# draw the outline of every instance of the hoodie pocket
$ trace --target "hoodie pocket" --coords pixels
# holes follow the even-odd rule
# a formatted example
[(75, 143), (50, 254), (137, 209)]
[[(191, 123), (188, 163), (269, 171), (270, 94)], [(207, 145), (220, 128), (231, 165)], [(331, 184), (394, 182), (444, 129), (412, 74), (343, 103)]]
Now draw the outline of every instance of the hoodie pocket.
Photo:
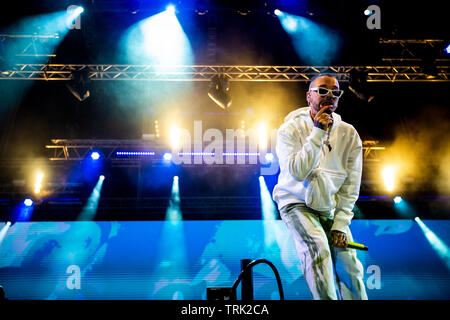
[(305, 197), (306, 205), (318, 211), (326, 211), (331, 210), (335, 207), (336, 203), (334, 196), (338, 191), (344, 182), (347, 176), (345, 173), (331, 170), (315, 169), (307, 179), (309, 183), (306, 188)]

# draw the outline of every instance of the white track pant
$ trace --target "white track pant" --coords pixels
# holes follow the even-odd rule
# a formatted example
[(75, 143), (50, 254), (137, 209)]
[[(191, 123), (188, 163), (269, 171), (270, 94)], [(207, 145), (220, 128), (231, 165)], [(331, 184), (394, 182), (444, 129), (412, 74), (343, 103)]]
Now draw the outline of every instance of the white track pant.
[[(357, 258), (356, 253), (354, 249), (337, 248), (331, 246), (329, 243), (332, 220), (325, 217), (318, 212), (301, 203), (288, 204), (280, 210), (281, 217), (292, 234), (301, 263), (304, 277), (311, 292), (313, 299), (331, 299), (335, 300), (338, 298), (336, 289), (335, 280), (339, 291), (339, 299), (357, 299), (366, 300), (367, 296), (363, 280), (364, 272), (362, 264)], [(348, 241), (353, 241), (350, 230), (347, 226), (347, 237)], [(334, 269), (336, 278), (334, 278), (333, 269)]]

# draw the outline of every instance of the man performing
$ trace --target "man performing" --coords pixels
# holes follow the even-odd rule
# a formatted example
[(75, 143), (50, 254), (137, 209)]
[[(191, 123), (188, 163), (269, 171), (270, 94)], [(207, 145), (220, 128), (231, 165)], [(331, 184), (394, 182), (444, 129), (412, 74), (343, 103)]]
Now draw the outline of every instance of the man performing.
[[(292, 234), (301, 263), (304, 277), (314, 299), (337, 299), (339, 294), (339, 299), (367, 299), (363, 278), (364, 273), (362, 264), (357, 258), (355, 250), (347, 248), (348, 241), (353, 241), (349, 227), (353, 215), (352, 210), (358, 198), (362, 171), (362, 142), (355, 128), (341, 120), (340, 116), (334, 112), (343, 93), (336, 78), (329, 74), (320, 74), (311, 81), (307, 95), (308, 107), (298, 109), (290, 113), (278, 131), (276, 150), (280, 166), (280, 176), (273, 192), (273, 197), (278, 206), (281, 217)], [(335, 279), (338, 289), (338, 295), (335, 284)]]

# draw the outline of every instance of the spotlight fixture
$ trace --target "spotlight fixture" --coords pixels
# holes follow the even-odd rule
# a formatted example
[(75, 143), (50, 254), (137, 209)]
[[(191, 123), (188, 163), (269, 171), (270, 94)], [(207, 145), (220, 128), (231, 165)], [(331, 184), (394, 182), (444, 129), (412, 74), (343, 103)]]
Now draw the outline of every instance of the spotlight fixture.
[(216, 75), (211, 79), (210, 87), (208, 92), (208, 96), (218, 105), (222, 108), (226, 110), (230, 106), (232, 102), (231, 97), (229, 90), (228, 80), (225, 76), (221, 74), (222, 75)]
[(272, 162), (274, 159), (274, 155), (271, 153), (266, 153), (265, 156), (265, 160), (268, 162)]
[(436, 64), (436, 59), (439, 57), (440, 53), (436, 48), (430, 47), (428, 47), (423, 51), (422, 56), (422, 61), (421, 65), (423, 69), (423, 73), (426, 74), (426, 78), (429, 79), (433, 79), (437, 78), (438, 74), (438, 70)]
[(131, 0), (133, 1), (129, 1), (128, 10), (131, 14), (135, 14), (139, 13), (140, 9), (141, 9), (142, 1), (140, 0)]
[(83, 101), (89, 97), (90, 96), (89, 85), (89, 71), (87, 70), (79, 70), (81, 71), (76, 71), (72, 72), (72, 79), (66, 85), (66, 86), (69, 90), (79, 101)]
[(395, 204), (398, 204), (402, 202), (403, 200), (401, 196), (395, 196), (393, 200)]
[(246, 15), (250, 14), (251, 11), (249, 10), (237, 10), (237, 13), (241, 15), (242, 16), (248, 16)]
[(275, 15), (277, 16), (281, 16), (282, 14), (282, 13), (279, 9), (275, 9), (274, 12)]
[(450, 43), (449, 45), (447, 45), (446, 49), (445, 47), (445, 52), (448, 54), (450, 54)]
[(164, 161), (169, 162), (172, 160), (172, 154), (167, 152), (165, 153), (164, 153), (163, 157)]
[(95, 151), (91, 153), (91, 156), (92, 160), (97, 160), (101, 157), (100, 156), (99, 152)]
[(24, 203), (25, 206), (29, 207), (33, 205), (33, 200), (29, 198), (28, 198), (26, 199), (25, 199), (23, 203)]
[(166, 11), (170, 13), (175, 13), (175, 6), (171, 4), (169, 4), (168, 6), (167, 4)]
[(366, 72), (356, 69), (354, 69), (350, 71), (350, 76), (348, 88), (352, 92), (360, 99), (369, 103), (374, 100), (374, 96), (370, 94), (368, 89), (367, 88), (367, 78), (368, 76)]
[(372, 14), (372, 11), (368, 10), (370, 9), (365, 9), (364, 11), (364, 15), (368, 16)]

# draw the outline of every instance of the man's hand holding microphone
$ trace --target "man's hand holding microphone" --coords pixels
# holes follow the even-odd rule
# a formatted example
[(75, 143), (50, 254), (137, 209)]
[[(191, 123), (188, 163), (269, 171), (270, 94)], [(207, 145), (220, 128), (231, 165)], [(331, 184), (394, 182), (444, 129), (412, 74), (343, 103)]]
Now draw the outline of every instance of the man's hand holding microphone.
[(329, 126), (333, 123), (333, 119), (330, 111), (329, 111), (333, 106), (332, 104), (324, 106), (320, 111), (319, 109), (319, 111), (314, 118), (314, 126), (319, 128), (323, 130), (327, 130)]

